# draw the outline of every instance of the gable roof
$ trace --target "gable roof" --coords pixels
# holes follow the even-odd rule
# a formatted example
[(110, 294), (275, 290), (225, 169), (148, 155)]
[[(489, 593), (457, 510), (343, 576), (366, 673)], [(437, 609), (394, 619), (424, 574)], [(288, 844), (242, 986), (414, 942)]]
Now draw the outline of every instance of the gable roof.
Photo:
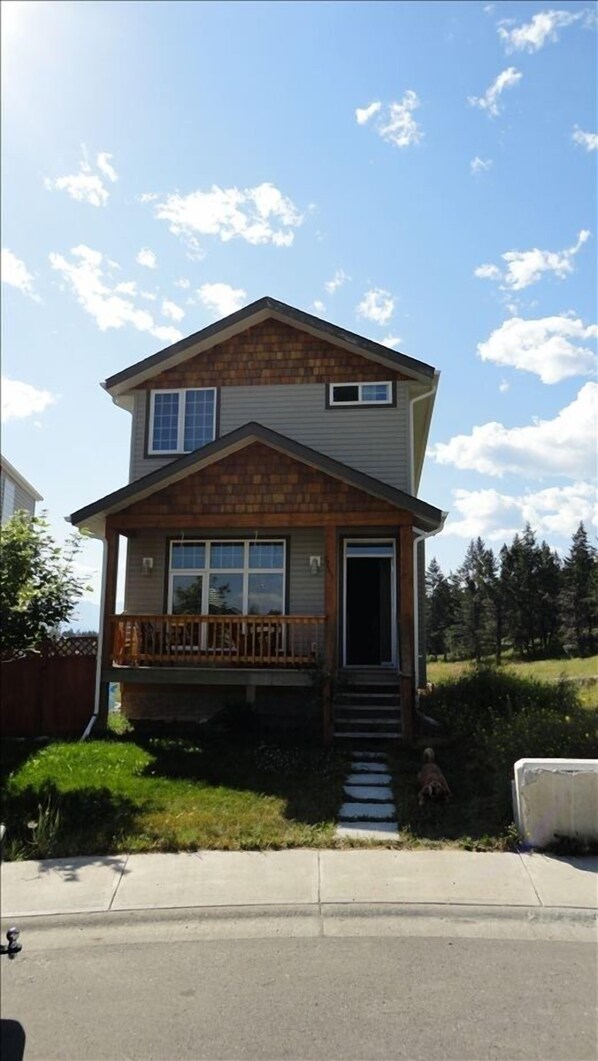
[(430, 383), (435, 377), (435, 370), (432, 366), (330, 323), (270, 297), (266, 296), (193, 334), (109, 377), (102, 385), (117, 400), (120, 395), (166, 369), (174, 366), (268, 319), (273, 319), (307, 332), (334, 345), (363, 356), (385, 367), (399, 371), (421, 383)]
[(0, 466), (3, 473), (17, 484), (37, 502), (44, 499), (37, 491), (3, 455), (0, 458)]
[(413, 514), (425, 530), (439, 530), (443, 525), (445, 513), (423, 501), (281, 434), (256, 422), (249, 422), (218, 439), (111, 493), (67, 517), (73, 525), (88, 527), (93, 534), (103, 536), (105, 518), (183, 478), (206, 467), (255, 442), (260, 442), (349, 485)]

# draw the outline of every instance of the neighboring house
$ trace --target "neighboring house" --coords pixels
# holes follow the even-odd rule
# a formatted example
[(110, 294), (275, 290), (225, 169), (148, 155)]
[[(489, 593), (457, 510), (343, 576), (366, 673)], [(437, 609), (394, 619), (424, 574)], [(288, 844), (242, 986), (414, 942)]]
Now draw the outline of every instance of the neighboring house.
[(42, 496), (31, 485), (4, 456), (0, 456), (0, 490), (1, 522), (3, 526), (16, 511), (23, 510), (34, 516), (36, 502), (43, 500)]
[[(107, 379), (103, 385), (115, 403), (132, 413), (129, 484), (71, 515), (71, 522), (105, 541), (101, 680), (104, 712), (109, 682), (121, 682), (123, 711), (132, 719), (197, 719), (215, 705), (245, 699), (273, 723), (323, 727), (324, 736), (370, 732), (411, 738), (416, 689), (425, 680), (423, 539), (441, 530), (446, 515), (417, 496), (439, 374), (430, 366), (267, 297)], [(115, 615), (119, 536), (128, 538), (124, 613)], [(367, 705), (373, 725), (363, 726), (361, 705)]]

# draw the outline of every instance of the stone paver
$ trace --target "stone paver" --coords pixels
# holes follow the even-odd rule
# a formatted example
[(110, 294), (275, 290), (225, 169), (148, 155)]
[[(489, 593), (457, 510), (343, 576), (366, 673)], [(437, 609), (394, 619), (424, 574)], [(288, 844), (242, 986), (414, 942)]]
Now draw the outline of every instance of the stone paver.
[(396, 820), (396, 810), (393, 803), (347, 802), (342, 805), (339, 814), (339, 819), (341, 823), (347, 820), (358, 820), (365, 821), (372, 820), (391, 821)]
[(392, 780), (391, 775), (385, 772), (371, 774), (357, 773), (351, 773), (347, 778), (345, 784), (350, 785), (390, 786)]
[(378, 841), (387, 841), (399, 838), (398, 825), (394, 822), (347, 822), (337, 827), (336, 835), (341, 838), (365, 840)]
[(345, 784), (344, 788), (344, 792), (346, 796), (357, 801), (374, 802), (393, 802), (393, 793), (391, 788), (387, 786), (378, 786)]
[(387, 773), (387, 765), (382, 762), (370, 762), (358, 759), (353, 759), (351, 766), (351, 770), (362, 773), (370, 773), (374, 774), (379, 773)]

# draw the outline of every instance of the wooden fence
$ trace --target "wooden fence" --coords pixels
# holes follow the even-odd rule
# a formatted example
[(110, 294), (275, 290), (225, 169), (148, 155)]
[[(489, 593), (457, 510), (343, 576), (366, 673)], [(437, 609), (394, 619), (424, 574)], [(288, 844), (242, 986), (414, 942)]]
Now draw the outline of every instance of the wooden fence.
[(97, 638), (88, 636), (62, 638), (40, 645), (39, 650), (17, 659), (1, 661), (0, 713), (0, 730), (3, 737), (30, 737), (39, 736), (64, 737), (81, 735), (93, 711), (96, 673)]

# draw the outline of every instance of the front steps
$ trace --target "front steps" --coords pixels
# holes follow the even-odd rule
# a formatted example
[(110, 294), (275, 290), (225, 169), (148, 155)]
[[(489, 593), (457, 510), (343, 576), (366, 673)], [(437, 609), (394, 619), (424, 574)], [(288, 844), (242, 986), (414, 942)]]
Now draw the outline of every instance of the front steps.
[(341, 672), (337, 689), (333, 701), (334, 738), (342, 741), (351, 740), (375, 742), (401, 739), (402, 725), (400, 701), (400, 686), (396, 672), (383, 670), (379, 668), (361, 668), (355, 671)]

